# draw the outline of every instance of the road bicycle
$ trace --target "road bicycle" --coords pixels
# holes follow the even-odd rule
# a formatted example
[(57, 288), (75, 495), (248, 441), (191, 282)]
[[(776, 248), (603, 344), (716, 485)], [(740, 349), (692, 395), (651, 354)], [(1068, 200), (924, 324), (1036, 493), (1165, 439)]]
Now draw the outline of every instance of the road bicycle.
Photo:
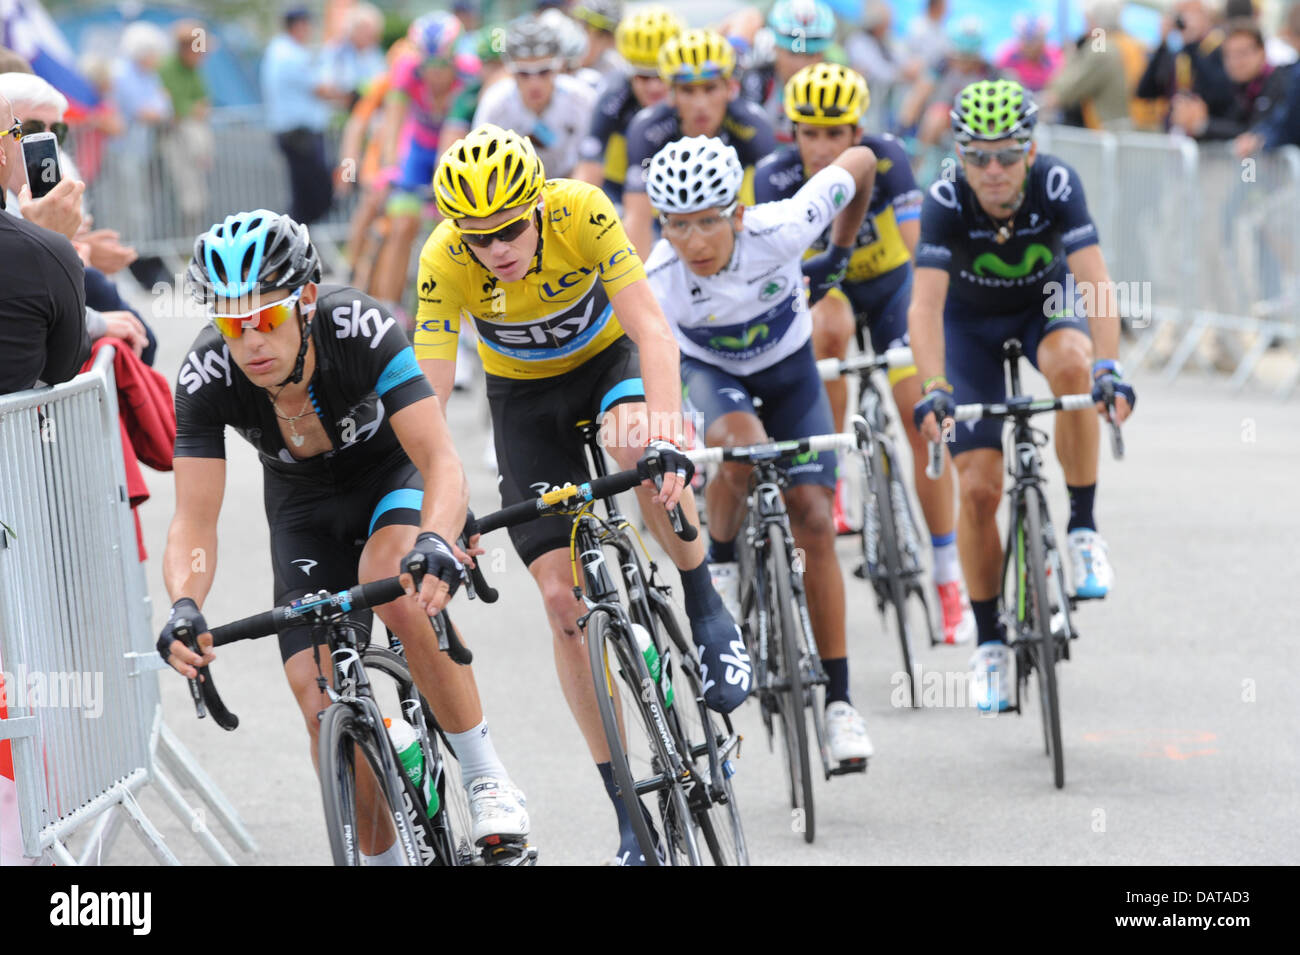
[(755, 671), (755, 690), (770, 748), (774, 748), (775, 722), (780, 724), (790, 789), (790, 801), (806, 843), (815, 841), (815, 817), (807, 711), (809, 711), (824, 776), (866, 771), (866, 760), (854, 760), (831, 766), (824, 722), (826, 676), (816, 646), (806, 602), (801, 554), (796, 550), (783, 495), (786, 479), (781, 462), (830, 450), (845, 450), (856, 447), (855, 435), (831, 434), (734, 448), (708, 448), (687, 453), (697, 466), (732, 462), (752, 464), (744, 523), (736, 538), (742, 629)]
[[(633, 524), (622, 513), (614, 496), (640, 485), (645, 478), (662, 479), (659, 458), (649, 455), (647, 469), (608, 474), (593, 422), (578, 423), (587, 445), (595, 478), (580, 485), (565, 485), (476, 520), (479, 534), (553, 514), (573, 517), (570, 550), (575, 594), (587, 608), (578, 621), (587, 642), (597, 701), (618, 790), (648, 865), (748, 865), (749, 857), (733, 782), (742, 740), (727, 717), (708, 710), (698, 660), (671, 607), (671, 588), (663, 583)], [(684, 520), (679, 507), (672, 515), (675, 532), (691, 541), (699, 531)], [(603, 503), (604, 517), (595, 513), (596, 502)], [(608, 557), (619, 567), (617, 583)]]

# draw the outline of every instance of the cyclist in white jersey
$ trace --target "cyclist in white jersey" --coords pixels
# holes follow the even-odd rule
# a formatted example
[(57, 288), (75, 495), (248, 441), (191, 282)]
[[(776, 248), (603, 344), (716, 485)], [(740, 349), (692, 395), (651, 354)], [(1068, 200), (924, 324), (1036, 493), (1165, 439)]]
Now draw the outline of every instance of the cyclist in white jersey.
[[(801, 263), (803, 252), (830, 226), (833, 245), (850, 246), (861, 226), (874, 185), (876, 159), (870, 148), (853, 146), (809, 180), (792, 198), (745, 208), (736, 204), (744, 173), (735, 149), (712, 136), (674, 140), (654, 156), (646, 173), (646, 192), (660, 219), (663, 234), (645, 264), (651, 286), (674, 330), (680, 347), (684, 396), (708, 445), (735, 446), (802, 437), (834, 431), (828, 400), (817, 371), (811, 344), (812, 321), (804, 288), (805, 277), (820, 287), (835, 284), (843, 270), (824, 254)], [(832, 510), (836, 455), (823, 452), (798, 456), (788, 471), (787, 506), (796, 543), (804, 552), (809, 615), (828, 678), (826, 724), (831, 757), (838, 761), (867, 759), (873, 752), (863, 719), (850, 703), (845, 642), (845, 590), (836, 554)], [(735, 612), (739, 582), (734, 561), (735, 538), (743, 521), (749, 465), (725, 464), (706, 490), (715, 587)]]
[(511, 75), (509, 79), (493, 85), (483, 92), (472, 123), (475, 128), (488, 124), (511, 130), (530, 139), (548, 174), (554, 178), (566, 178), (572, 175), (579, 161), (579, 149), (596, 108), (596, 92), (586, 82), (563, 73), (561, 38), (553, 26), (536, 18), (526, 18), (511, 24), (506, 34), (504, 59)]

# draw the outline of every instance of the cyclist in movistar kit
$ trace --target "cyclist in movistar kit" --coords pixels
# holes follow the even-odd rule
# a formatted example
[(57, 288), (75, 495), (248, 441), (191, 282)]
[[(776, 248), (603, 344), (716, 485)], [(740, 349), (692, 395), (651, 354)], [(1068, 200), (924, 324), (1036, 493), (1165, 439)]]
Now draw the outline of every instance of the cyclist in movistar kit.
[[(1013, 80), (976, 81), (959, 92), (950, 116), (961, 162), (956, 179), (939, 178), (929, 189), (923, 205), (915, 278), (908, 318), (912, 349), (923, 381), (923, 398), (914, 408), (914, 419), (928, 439), (936, 441), (955, 404), (999, 401), (1006, 396), (1002, 343), (1016, 337), (1055, 395), (1090, 391), (1099, 403), (1112, 391), (1120, 421), (1133, 410), (1136, 395), (1116, 362), (1120, 326), (1109, 277), (1077, 173), (1056, 157), (1038, 154), (1032, 138), (1037, 109), (1028, 93)], [(1003, 494), (1002, 425), (995, 419), (959, 424), (948, 433), (960, 488), (958, 545), (980, 641), (971, 663), (976, 673), (1006, 675), (1010, 656), (996, 615), (1003, 555), (995, 517)], [(1074, 585), (1080, 598), (1103, 598), (1112, 586), (1112, 570), (1093, 513), (1097, 478), (1100, 425), (1095, 414), (1079, 411), (1056, 415), (1055, 442), (1069, 494), (1068, 548)], [(979, 701), (980, 709), (1006, 709), (1011, 679), (976, 680), (988, 695)]]
[(740, 97), (738, 80), (734, 79), (735, 55), (731, 44), (719, 34), (704, 30), (689, 30), (665, 42), (659, 52), (659, 74), (671, 89), (669, 100), (638, 112), (627, 132), (628, 165), (624, 193), (624, 218), (628, 234), (640, 256), (648, 256), (654, 241), (654, 214), (646, 194), (645, 175), (651, 159), (665, 144), (685, 136), (717, 137), (735, 147), (746, 173), (739, 201), (752, 204), (752, 166), (777, 147), (770, 122), (758, 105)]
[[(661, 219), (663, 234), (646, 265), (650, 283), (675, 330), (682, 353), (683, 389), (690, 406), (703, 418), (697, 428), (710, 446), (740, 446), (828, 433), (835, 429), (811, 348), (812, 323), (804, 291), (805, 270), (817, 286), (834, 281), (825, 269), (834, 253), (825, 253), (801, 271), (801, 253), (829, 227), (835, 246), (849, 246), (860, 229), (873, 188), (876, 160), (869, 148), (852, 146), (814, 176), (790, 199), (744, 208), (737, 203), (744, 172), (734, 149), (716, 138), (694, 137), (673, 141), (656, 154), (646, 175), (646, 190)], [(787, 471), (790, 486), (785, 495), (796, 544), (805, 551), (805, 578), (812, 629), (828, 676), (826, 726), (831, 757), (838, 761), (866, 759), (873, 754), (864, 721), (850, 702), (845, 633), (845, 590), (835, 548), (832, 501), (836, 470), (836, 454), (822, 451), (797, 460)], [(734, 541), (743, 521), (750, 466), (726, 463), (707, 487), (711, 563), (716, 586), (738, 615), (739, 584)]]
[[(321, 589), (336, 591), (391, 576), (414, 554), (425, 555), (429, 569), (417, 592), (374, 610), (401, 640), (415, 681), (433, 708), (460, 763), (474, 816), (473, 840), (522, 840), (530, 830), (523, 796), (510, 782), (487, 731), (472, 671), (441, 654), (428, 617), (444, 608), (461, 581), (460, 555), (452, 545), (464, 526), (469, 490), (439, 403), (421, 371), (403, 330), (377, 301), (352, 288), (319, 284), (321, 262), (304, 226), (284, 215), (258, 210), (230, 216), (197, 239), (186, 279), (196, 300), (207, 307), (214, 323), (199, 334), (179, 372), (176, 390), (176, 512), (169, 530), (162, 574), (174, 608), (157, 646), (164, 659), (188, 678), (215, 658), (199, 609), (211, 589), (217, 556), (216, 531), (226, 477), (224, 431), (229, 425), (257, 448), (263, 467), (265, 508), (270, 530), (275, 604), (281, 605)], [(318, 715), (331, 701), (318, 687), (313, 629), (302, 625), (279, 635), (282, 662), (317, 755)], [(199, 623), (201, 657), (172, 636), (177, 611)], [(401, 864), (400, 846), (372, 846), (363, 832), (360, 845), (372, 864)]]
[(627, 133), (633, 118), (640, 110), (661, 103), (668, 94), (668, 88), (658, 71), (658, 54), (664, 43), (681, 32), (681, 23), (672, 12), (662, 6), (649, 6), (633, 12), (619, 23), (615, 32), (616, 46), (629, 71), (619, 76), (610, 76), (599, 93), (597, 109), (590, 128), (580, 147), (581, 160), (573, 177), (602, 187), (613, 203), (621, 203), (628, 165)]
[[(698, 522), (689, 482), (694, 467), (681, 452), (679, 349), (609, 199), (598, 187), (573, 180), (549, 179), (530, 142), (512, 131), (483, 125), (449, 148), (435, 174), (434, 193), (444, 219), (424, 245), (420, 262), (416, 354), (436, 390), (449, 389), (455, 370), (457, 333), (463, 316), (474, 321), (487, 380), (503, 506), (530, 499), (553, 484), (588, 481), (585, 446), (576, 424), (584, 420), (600, 422), (602, 444), (621, 469), (635, 468), (649, 446), (666, 464), (661, 493), (645, 485), (637, 493), (645, 521), (680, 572), (687, 617), (703, 671), (705, 704), (723, 713), (740, 706), (750, 690), (751, 667), (740, 632), (711, 583), (702, 539), (684, 543), (671, 531), (667, 510), (680, 502), (688, 520)], [(620, 864), (642, 864), (635, 835), (614, 784), (607, 741), (598, 711), (588, 652), (577, 620), (586, 610), (574, 593), (569, 549), (571, 520), (547, 516), (510, 530), (511, 542), (536, 581), (544, 599), (561, 685), (618, 814)]]
[[(855, 329), (867, 330), (875, 353), (908, 344), (907, 311), (912, 285), (912, 257), (919, 234), (921, 197), (902, 146), (893, 136), (862, 134), (861, 119), (869, 104), (869, 91), (861, 74), (837, 64), (822, 63), (799, 70), (785, 87), (784, 108), (795, 129), (795, 144), (764, 159), (755, 170), (755, 196), (760, 203), (792, 197), (806, 181), (856, 143), (870, 148), (877, 158), (877, 173), (867, 216), (849, 248), (828, 247), (829, 235), (819, 236), (807, 254), (830, 252), (836, 257), (836, 272), (844, 271), (839, 285), (812, 303), (814, 356), (844, 358)], [(945, 643), (966, 642), (975, 636), (969, 604), (962, 592), (956, 544), (952, 476), (947, 468), (938, 481), (923, 479), (927, 446), (907, 414), (904, 427), (912, 448), (916, 491), (932, 538), (934, 575), (942, 610)], [(888, 372), (898, 408), (908, 410), (921, 398), (920, 380), (914, 366)], [(844, 426), (848, 397), (845, 379), (825, 383), (836, 429)], [(837, 482), (836, 530), (848, 530), (843, 515), (843, 479)]]

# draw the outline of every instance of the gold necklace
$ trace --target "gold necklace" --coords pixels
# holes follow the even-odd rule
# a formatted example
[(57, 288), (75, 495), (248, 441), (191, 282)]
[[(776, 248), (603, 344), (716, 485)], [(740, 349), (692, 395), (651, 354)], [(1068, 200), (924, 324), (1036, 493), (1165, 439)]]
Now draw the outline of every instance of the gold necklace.
[(311, 396), (309, 391), (299, 414), (292, 416), (287, 416), (280, 411), (277, 403), (278, 395), (273, 397), (268, 392), (268, 397), (278, 418), (288, 422), (291, 432), (291, 439), (294, 446), (300, 448), (305, 442), (306, 438), (297, 432), (295, 424), (296, 420), (306, 416), (310, 413), (314, 413), (314, 409), (308, 410), (311, 403)]

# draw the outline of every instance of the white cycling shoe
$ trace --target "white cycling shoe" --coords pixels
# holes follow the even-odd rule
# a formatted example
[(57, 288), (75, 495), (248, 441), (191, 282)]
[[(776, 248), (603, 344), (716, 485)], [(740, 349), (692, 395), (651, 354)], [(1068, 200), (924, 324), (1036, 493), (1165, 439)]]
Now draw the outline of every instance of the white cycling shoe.
[(738, 563), (733, 561), (722, 563), (710, 563), (709, 568), (711, 580), (714, 588), (721, 598), (732, 619), (738, 623), (741, 621), (740, 595), (740, 581)]
[(1087, 599), (1096, 599), (1106, 597), (1113, 584), (1113, 571), (1109, 563), (1106, 543), (1095, 530), (1079, 528), (1067, 534), (1067, 547), (1071, 568), (1071, 579), (1074, 583), (1077, 597)]
[(972, 691), (980, 712), (1001, 712), (1009, 709), (1011, 705), (1010, 697), (1013, 677), (1012, 670), (1012, 656), (1008, 647), (999, 640), (980, 644), (972, 655), (970, 662), (973, 678)]
[(851, 704), (841, 701), (835, 701), (827, 705), (825, 713), (826, 736), (831, 759), (836, 762), (840, 762), (870, 758), (875, 752), (867, 732), (864, 719)]
[(500, 780), (494, 777), (484, 776), (473, 780), (469, 787), (469, 805), (474, 819), (472, 839), (476, 845), (495, 844), (502, 841), (511, 842), (522, 842), (529, 832), (530, 825), (524, 793), (507, 780)]

